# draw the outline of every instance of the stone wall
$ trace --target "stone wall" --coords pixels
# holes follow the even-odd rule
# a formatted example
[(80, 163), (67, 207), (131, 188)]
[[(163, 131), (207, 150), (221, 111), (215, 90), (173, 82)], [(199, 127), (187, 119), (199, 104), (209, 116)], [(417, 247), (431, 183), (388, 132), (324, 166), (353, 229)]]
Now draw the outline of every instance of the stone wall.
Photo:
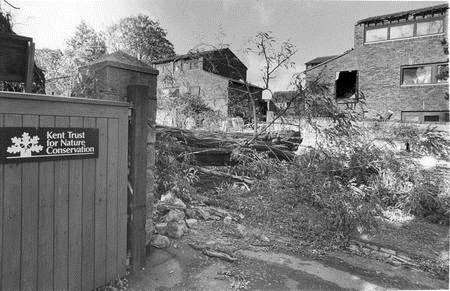
[[(191, 69), (183, 68), (183, 70), (176, 71), (170, 70), (172, 71), (162, 71), (158, 77), (157, 95), (158, 101), (158, 116), (157, 121), (162, 124), (174, 126), (176, 124), (167, 124), (176, 118), (170, 107), (166, 108), (165, 104), (168, 99), (170, 94), (175, 90), (178, 89), (179, 94), (191, 93), (192, 94), (198, 94), (207, 105), (214, 110), (220, 112), (223, 116), (227, 116), (228, 108), (228, 80), (227, 78), (202, 70), (200, 66), (198, 69)], [(161, 65), (156, 65), (157, 70)]]

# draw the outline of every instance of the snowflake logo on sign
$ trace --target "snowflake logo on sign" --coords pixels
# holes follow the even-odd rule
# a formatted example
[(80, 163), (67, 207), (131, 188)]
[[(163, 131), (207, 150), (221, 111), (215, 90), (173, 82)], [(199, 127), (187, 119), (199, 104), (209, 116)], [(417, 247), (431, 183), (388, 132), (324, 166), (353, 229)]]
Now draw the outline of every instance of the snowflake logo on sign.
[(7, 152), (10, 153), (14, 154), (16, 153), (20, 153), (20, 157), (31, 157), (32, 152), (34, 152), (39, 153), (43, 148), (39, 143), (39, 137), (37, 136), (30, 137), (30, 136), (27, 132), (23, 132), (21, 139), (20, 137), (15, 137), (11, 138), (12, 144), (13, 145), (7, 148)]

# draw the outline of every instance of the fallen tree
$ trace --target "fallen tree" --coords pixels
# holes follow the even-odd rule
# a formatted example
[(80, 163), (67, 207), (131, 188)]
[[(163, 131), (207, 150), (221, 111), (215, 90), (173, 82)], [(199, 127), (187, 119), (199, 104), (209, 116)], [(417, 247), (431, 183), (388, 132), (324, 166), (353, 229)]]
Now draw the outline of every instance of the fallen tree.
[[(188, 157), (199, 165), (219, 166), (230, 165), (234, 163), (231, 158), (233, 150), (239, 148), (247, 148), (252, 149), (258, 152), (267, 152), (269, 157), (283, 160), (292, 161), (294, 157), (294, 152), (302, 140), (298, 132), (290, 131), (279, 132), (275, 134), (267, 133), (262, 136), (255, 139), (252, 133), (223, 133), (200, 131), (192, 131), (178, 128), (163, 126), (156, 126), (156, 136), (157, 140), (161, 141), (169, 138), (177, 142), (172, 147), (173, 152), (180, 158)], [(253, 139), (251, 143), (247, 143), (249, 139)]]

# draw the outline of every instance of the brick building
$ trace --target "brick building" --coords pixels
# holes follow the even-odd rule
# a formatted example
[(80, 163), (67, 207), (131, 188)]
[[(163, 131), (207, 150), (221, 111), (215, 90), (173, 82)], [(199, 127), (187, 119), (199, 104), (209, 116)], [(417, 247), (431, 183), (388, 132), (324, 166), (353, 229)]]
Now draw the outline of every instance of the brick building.
[(376, 118), (393, 114), (390, 119), (414, 122), (440, 122), (449, 120), (448, 55), (447, 33), (448, 15), (448, 4), (429, 7), (362, 19), (355, 24), (354, 31), (354, 48), (334, 57), (326, 57), (318, 64), (311, 64), (314, 60), (307, 63), (305, 72), (307, 80), (318, 78), (330, 87), (330, 91), (339, 103), (348, 105), (354, 103), (355, 98), (364, 96), (365, 100), (363, 110), (366, 118)]
[[(219, 112), (225, 117), (232, 117), (239, 116), (249, 120), (250, 105), (248, 95), (249, 90), (257, 104), (259, 115), (262, 116), (266, 114), (266, 104), (262, 99), (262, 88), (246, 83), (247, 72), (247, 68), (229, 48), (220, 49), (186, 54), (173, 57), (155, 62), (154, 66), (159, 72), (157, 87), (158, 89), (158, 102), (170, 98), (175, 98), (183, 94), (189, 94), (199, 96), (211, 108)], [(162, 123), (170, 124), (173, 119), (173, 112), (169, 112), (168, 108), (160, 108), (158, 119)]]

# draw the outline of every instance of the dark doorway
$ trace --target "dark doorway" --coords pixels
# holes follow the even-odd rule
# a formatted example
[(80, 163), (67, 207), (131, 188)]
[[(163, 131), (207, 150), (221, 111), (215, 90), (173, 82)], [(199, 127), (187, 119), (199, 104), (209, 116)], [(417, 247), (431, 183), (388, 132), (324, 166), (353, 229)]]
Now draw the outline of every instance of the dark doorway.
[(358, 84), (358, 73), (355, 69), (355, 71), (342, 71), (340, 72), (336, 81), (336, 96), (334, 96), (338, 99), (342, 99), (347, 98), (356, 97)]

